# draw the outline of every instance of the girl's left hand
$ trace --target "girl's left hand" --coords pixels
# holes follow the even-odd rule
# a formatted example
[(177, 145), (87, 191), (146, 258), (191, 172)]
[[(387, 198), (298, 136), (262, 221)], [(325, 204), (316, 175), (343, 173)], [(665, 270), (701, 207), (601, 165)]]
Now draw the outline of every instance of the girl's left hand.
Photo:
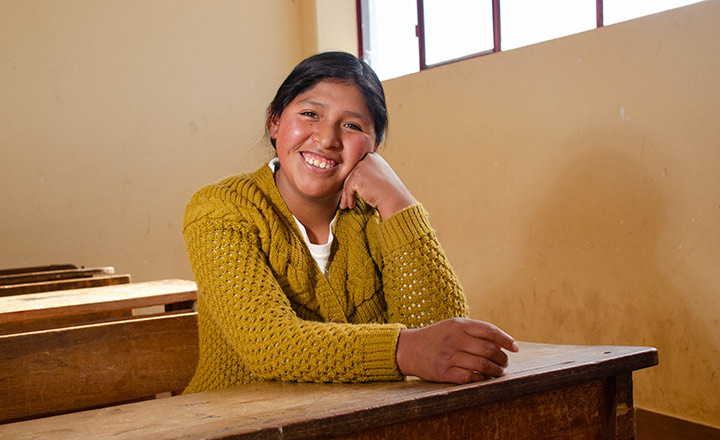
[(369, 153), (357, 163), (346, 179), (341, 192), (340, 209), (353, 208), (355, 204), (355, 192), (380, 213), (382, 219), (385, 220), (397, 212), (416, 203), (413, 197), (387, 162), (378, 153)]

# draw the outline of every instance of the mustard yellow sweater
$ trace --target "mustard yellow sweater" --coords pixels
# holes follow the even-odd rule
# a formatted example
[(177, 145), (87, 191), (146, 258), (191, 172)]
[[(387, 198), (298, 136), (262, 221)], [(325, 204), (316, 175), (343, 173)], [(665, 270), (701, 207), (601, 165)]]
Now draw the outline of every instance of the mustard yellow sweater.
[(314, 261), (291, 214), (275, 186), (273, 173), (266, 164), (253, 174), (227, 178), (198, 191), (187, 205), (183, 231), (190, 260), (199, 289), (198, 303), (200, 346), (199, 365), (185, 393), (219, 389), (260, 380), (347, 382), (395, 380), (402, 378), (395, 361), (397, 339), (401, 329), (426, 325), (448, 318), (468, 314), (461, 288), (420, 205), (414, 205), (383, 221), (375, 210), (360, 199), (354, 209), (339, 211), (334, 230), (335, 235), (326, 277)]

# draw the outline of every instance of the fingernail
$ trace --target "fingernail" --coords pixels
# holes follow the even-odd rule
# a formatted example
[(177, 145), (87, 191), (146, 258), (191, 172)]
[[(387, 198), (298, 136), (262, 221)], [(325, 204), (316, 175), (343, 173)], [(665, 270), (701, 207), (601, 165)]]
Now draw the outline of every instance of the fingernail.
[(512, 347), (512, 351), (514, 352), (518, 352), (519, 350), (519, 344), (518, 346), (517, 342), (513, 342)]

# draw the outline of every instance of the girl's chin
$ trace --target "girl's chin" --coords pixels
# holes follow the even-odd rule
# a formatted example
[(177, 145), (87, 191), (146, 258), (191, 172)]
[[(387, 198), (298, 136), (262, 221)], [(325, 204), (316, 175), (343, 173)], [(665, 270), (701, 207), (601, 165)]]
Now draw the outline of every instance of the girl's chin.
[(341, 188), (305, 188), (300, 188), (303, 197), (309, 201), (313, 201), (327, 203), (338, 203), (341, 196)]
[(311, 200), (321, 202), (332, 202), (339, 201), (340, 195), (341, 197), (340, 191), (305, 191), (304, 194), (305, 198)]

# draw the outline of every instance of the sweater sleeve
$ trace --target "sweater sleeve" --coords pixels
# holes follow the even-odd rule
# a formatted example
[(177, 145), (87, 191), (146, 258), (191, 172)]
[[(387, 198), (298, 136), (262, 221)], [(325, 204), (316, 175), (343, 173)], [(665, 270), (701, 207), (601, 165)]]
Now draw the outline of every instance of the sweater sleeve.
[[(338, 324), (302, 320), (297, 316), (274, 275), (262, 250), (260, 236), (264, 231), (259, 229), (236, 208), (215, 200), (194, 199), (188, 207), (184, 232), (189, 257), (199, 288), (201, 320), (211, 320), (213, 328), (219, 329), (217, 340), (206, 340), (206, 343), (218, 345), (211, 351), (217, 353), (227, 349), (235, 352), (255, 379), (293, 381), (344, 382), (395, 380), (402, 378), (394, 361), (398, 334), (402, 326), (395, 324)], [(221, 358), (209, 362), (223, 362)]]
[(382, 270), (383, 288), (388, 308), (389, 322), (399, 322), (413, 329), (454, 317), (467, 316), (468, 310), (461, 286), (445, 255), (433, 230), (431, 229), (427, 215), (421, 205), (416, 204), (397, 213), (379, 224), (380, 246), (383, 261)]

